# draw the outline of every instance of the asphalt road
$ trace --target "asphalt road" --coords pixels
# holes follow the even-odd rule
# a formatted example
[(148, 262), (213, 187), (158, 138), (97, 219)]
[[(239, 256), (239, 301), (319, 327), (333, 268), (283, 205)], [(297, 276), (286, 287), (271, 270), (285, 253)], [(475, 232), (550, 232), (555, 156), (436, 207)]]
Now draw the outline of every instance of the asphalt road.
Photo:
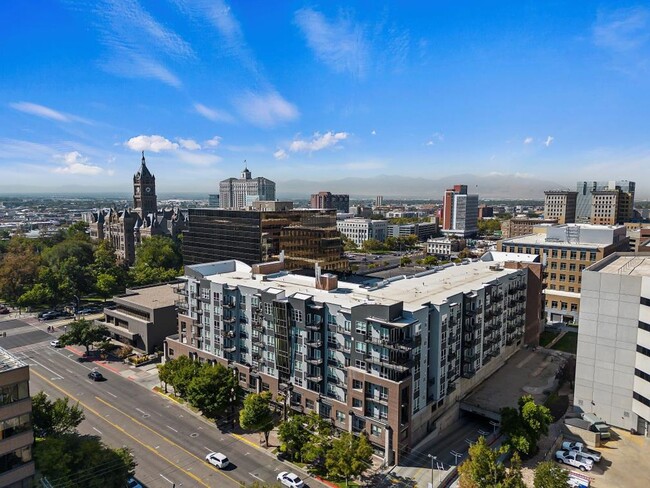
[[(80, 426), (80, 432), (99, 436), (112, 447), (126, 446), (132, 449), (137, 462), (136, 476), (146, 487), (180, 487), (239, 487), (242, 481), (249, 484), (255, 481), (273, 482), (280, 471), (291, 471), (290, 467), (261, 450), (229, 434), (221, 433), (216, 427), (173, 402), (117, 374), (103, 368), (99, 368), (107, 380), (103, 382), (92, 382), (86, 375), (94, 368), (93, 364), (79, 362), (76, 355), (66, 349), (56, 349), (48, 345), (53, 335), (37, 330), (39, 325), (14, 324), (20, 327), (7, 328), (8, 336), (0, 341), (0, 346), (14, 349), (14, 353), (30, 365), (32, 394), (42, 390), (52, 397), (67, 396), (84, 408), (86, 419)], [(204, 461), (209, 451), (223, 452), (231, 459), (232, 466), (221, 472)], [(28, 346), (12, 337), (30, 335), (41, 340)], [(321, 483), (301, 475), (310, 487), (325, 487)]]

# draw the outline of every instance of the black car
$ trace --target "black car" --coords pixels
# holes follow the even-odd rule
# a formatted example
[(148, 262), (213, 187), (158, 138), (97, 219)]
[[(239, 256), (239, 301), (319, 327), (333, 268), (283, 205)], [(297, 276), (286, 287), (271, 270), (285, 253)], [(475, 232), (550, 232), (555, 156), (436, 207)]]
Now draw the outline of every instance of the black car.
[(92, 372), (88, 373), (88, 378), (89, 378), (94, 381), (102, 381), (105, 379), (101, 373), (97, 371), (90, 371)]
[(59, 318), (64, 316), (65, 315), (61, 312), (57, 311), (51, 311), (43, 314), (41, 318), (43, 320), (51, 320)]

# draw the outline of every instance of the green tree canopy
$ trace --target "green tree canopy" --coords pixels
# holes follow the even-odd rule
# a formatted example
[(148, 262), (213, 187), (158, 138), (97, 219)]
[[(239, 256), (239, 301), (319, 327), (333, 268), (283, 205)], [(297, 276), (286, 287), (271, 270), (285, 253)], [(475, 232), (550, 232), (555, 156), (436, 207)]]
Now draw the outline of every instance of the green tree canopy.
[(18, 300), (18, 305), (22, 307), (36, 307), (42, 305), (55, 305), (57, 300), (55, 294), (50, 287), (43, 283), (36, 283), (36, 284), (20, 296)]
[(74, 433), (77, 427), (85, 418), (83, 410), (78, 404), (74, 405), (69, 405), (69, 398), (65, 397), (50, 401), (44, 392), (40, 392), (32, 396), (32, 417), (34, 432), (37, 437), (42, 437)]
[(309, 469), (314, 472), (324, 474), (326, 469), (325, 464), (326, 453), (329, 451), (332, 441), (333, 428), (331, 423), (323, 418), (317, 413), (312, 411), (304, 418), (306, 430), (311, 434), (307, 441), (302, 448), (302, 457), (303, 461), (311, 463)]
[(263, 392), (259, 394), (251, 393), (244, 398), (243, 407), (240, 412), (240, 425), (243, 429), (263, 433), (265, 439), (265, 443), (268, 447), (268, 440), (269, 434), (274, 426), (274, 420), (273, 411), (271, 407), (271, 392)]
[(312, 433), (306, 429), (304, 424), (305, 420), (305, 415), (291, 415), (288, 420), (279, 425), (278, 436), (281, 443), (280, 450), (288, 456), (293, 461), (302, 462), (302, 452), (303, 448), (310, 438)]
[(534, 488), (565, 488), (568, 486), (569, 476), (567, 471), (555, 462), (551, 461), (546, 461), (539, 463), (535, 470), (534, 481)]
[(141, 285), (169, 281), (182, 274), (182, 256), (179, 243), (170, 237), (164, 236), (154, 236), (152, 237), (143, 239), (136, 249), (136, 256), (135, 263), (129, 274), (131, 280), (134, 284)]
[(535, 403), (533, 397), (529, 395), (524, 395), (518, 401), (519, 410), (510, 407), (506, 407), (501, 410), (501, 430), (507, 438), (507, 445), (523, 455), (529, 456), (535, 453), (537, 449), (537, 445), (541, 436), (548, 434), (548, 427), (553, 420), (552, 416), (549, 409), (543, 405), (539, 405)]
[(201, 410), (204, 415), (210, 418), (215, 419), (223, 415), (233, 402), (233, 397), (235, 402), (241, 397), (241, 391), (237, 376), (233, 375), (233, 371), (218, 363), (214, 365), (203, 363), (198, 368), (195, 375), (190, 381), (187, 387), (186, 398), (193, 406)]
[(97, 436), (81, 436), (77, 434), (65, 434), (37, 440), (34, 449), (34, 458), (37, 470), (46, 477), (52, 486), (68, 488), (124, 488), (128, 479), (134, 472), (136, 463), (130, 451), (126, 448), (112, 449), (103, 444)]
[(34, 243), (22, 237), (13, 237), (7, 247), (7, 251), (3, 254), (0, 260), (0, 297), (11, 304), (16, 305), (20, 297), (25, 293), (37, 282), (41, 260)]
[(67, 332), (60, 336), (59, 339), (62, 345), (77, 345), (84, 346), (86, 350), (87, 354), (91, 345), (96, 342), (100, 342), (108, 333), (108, 330), (106, 326), (93, 323), (84, 319), (80, 319), (69, 324), (68, 327)]
[(337, 479), (345, 479), (347, 487), (347, 482), (362, 475), (372, 464), (372, 447), (365, 434), (357, 436), (348, 432), (343, 432), (340, 437), (333, 440), (331, 447), (326, 454), (326, 458), (325, 463), (329, 476)]
[(477, 442), (471, 445), (469, 449), (469, 456), (458, 468), (460, 488), (525, 488), (522, 478), (521, 471), (521, 465), (518, 455), (514, 456), (512, 461), (511, 468), (507, 469), (503, 464), (499, 462), (499, 457), (506, 452), (505, 447), (495, 451), (489, 447), (484, 437), (480, 437)]

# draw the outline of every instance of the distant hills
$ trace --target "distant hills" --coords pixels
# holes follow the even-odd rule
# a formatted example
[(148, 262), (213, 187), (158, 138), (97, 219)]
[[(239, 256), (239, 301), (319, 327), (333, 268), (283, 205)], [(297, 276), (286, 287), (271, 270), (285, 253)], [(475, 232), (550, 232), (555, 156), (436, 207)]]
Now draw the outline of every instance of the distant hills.
[[(543, 200), (543, 190), (565, 188), (569, 188), (557, 182), (513, 174), (490, 174), (486, 175), (460, 174), (433, 179), (395, 175), (381, 175), (365, 177), (349, 177), (324, 181), (316, 181), (297, 179), (285, 181), (277, 181), (277, 196), (281, 199), (306, 199), (312, 193), (323, 191), (348, 194), (353, 198), (370, 198), (381, 194), (384, 198), (425, 199), (441, 200), (445, 190), (456, 184), (467, 184), (469, 193), (478, 193), (481, 199), (526, 199)], [(129, 198), (129, 188), (101, 187), (71, 185), (54, 187), (18, 186), (0, 185), (0, 199), (4, 196), (37, 195), (60, 196), (80, 196)], [(159, 198), (206, 198), (210, 190), (202, 192), (179, 189), (175, 191), (159, 191)], [(575, 183), (571, 183), (570, 188), (574, 187)]]

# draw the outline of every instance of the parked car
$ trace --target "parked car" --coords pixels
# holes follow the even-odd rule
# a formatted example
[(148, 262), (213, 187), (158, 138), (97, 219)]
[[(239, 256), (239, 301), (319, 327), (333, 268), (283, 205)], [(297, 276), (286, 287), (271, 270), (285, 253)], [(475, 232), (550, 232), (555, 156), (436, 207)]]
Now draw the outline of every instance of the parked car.
[(40, 318), (43, 320), (51, 320), (63, 317), (64, 316), (63, 312), (55, 311), (44, 312), (43, 314)]
[(0, 315), (10, 314), (10, 309), (4, 305), (0, 305)]
[(131, 477), (127, 481), (127, 488), (143, 488), (142, 484), (139, 483), (136, 479)]
[(591, 459), (596, 463), (600, 461), (602, 456), (600, 452), (589, 449), (581, 442), (562, 442), (562, 449), (570, 451), (574, 451), (579, 453), (586, 458)]
[(57, 339), (55, 340), (50, 341), (50, 346), (57, 348), (62, 347), (62, 346), (59, 340)]
[(579, 468), (582, 471), (591, 471), (593, 467), (593, 460), (589, 459), (574, 451), (558, 450), (555, 455), (557, 461), (569, 465)]
[(103, 375), (98, 371), (92, 370), (94, 371), (89, 372), (87, 377), (94, 381), (103, 381), (104, 379)]
[(282, 472), (277, 475), (277, 479), (281, 484), (290, 488), (303, 488), (305, 485), (303, 481), (294, 473), (288, 472)]
[(224, 454), (217, 452), (211, 452), (205, 456), (206, 461), (211, 464), (220, 469), (224, 469), (226, 467), (230, 464), (229, 459)]

